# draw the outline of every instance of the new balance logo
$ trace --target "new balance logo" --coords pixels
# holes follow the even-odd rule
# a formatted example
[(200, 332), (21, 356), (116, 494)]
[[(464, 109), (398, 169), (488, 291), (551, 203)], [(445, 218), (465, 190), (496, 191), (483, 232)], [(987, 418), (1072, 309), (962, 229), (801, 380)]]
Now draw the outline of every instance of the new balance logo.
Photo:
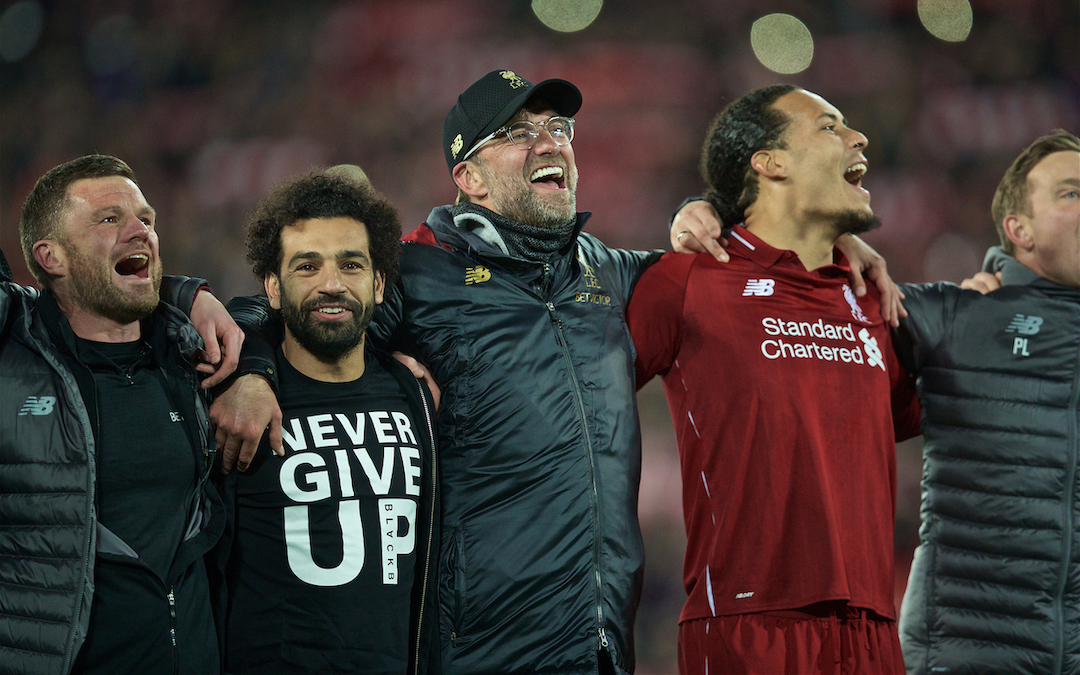
[(1005, 333), (1019, 333), (1023, 335), (1034, 335), (1038, 333), (1044, 321), (1043, 317), (1035, 316), (1026, 316), (1022, 314), (1016, 314), (1006, 329)]
[(775, 279), (764, 278), (766, 279), (749, 279), (742, 293), (743, 297), (750, 296), (770, 296), (774, 293)]
[(52, 414), (56, 401), (56, 397), (50, 396), (29, 396), (18, 413), (19, 416), (31, 415), (36, 416), (42, 416)]
[(486, 282), (491, 279), (491, 273), (489, 269), (483, 266), (475, 266), (477, 267), (466, 268), (465, 280), (465, 284), (469, 285)]

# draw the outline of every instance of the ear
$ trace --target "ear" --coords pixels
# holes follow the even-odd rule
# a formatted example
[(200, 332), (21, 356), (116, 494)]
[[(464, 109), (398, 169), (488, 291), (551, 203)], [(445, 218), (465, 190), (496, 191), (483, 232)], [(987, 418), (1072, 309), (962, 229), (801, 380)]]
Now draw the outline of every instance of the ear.
[(386, 277), (383, 271), (376, 271), (374, 278), (374, 300), (375, 304), (381, 304), (384, 298), (385, 284)]
[(37, 242), (33, 245), (32, 252), (34, 259), (50, 277), (65, 277), (68, 273), (68, 261), (65, 249), (56, 240), (45, 239)]
[(489, 190), (476, 164), (466, 161), (457, 164), (454, 168), (452, 174), (454, 180), (459, 189), (475, 201), (482, 201), (488, 196)]
[(785, 158), (781, 156), (780, 152), (776, 150), (759, 150), (752, 155), (750, 162), (751, 167), (760, 175), (764, 177), (774, 179), (785, 178), (787, 175)]
[(1017, 249), (1030, 252), (1034, 247), (1034, 239), (1029, 219), (1023, 216), (1012, 214), (1008, 214), (1003, 221), (1003, 229), (1006, 235)]
[(280, 284), (280, 279), (276, 274), (267, 272), (264, 276), (264, 287), (271, 307), (276, 310), (281, 310)]

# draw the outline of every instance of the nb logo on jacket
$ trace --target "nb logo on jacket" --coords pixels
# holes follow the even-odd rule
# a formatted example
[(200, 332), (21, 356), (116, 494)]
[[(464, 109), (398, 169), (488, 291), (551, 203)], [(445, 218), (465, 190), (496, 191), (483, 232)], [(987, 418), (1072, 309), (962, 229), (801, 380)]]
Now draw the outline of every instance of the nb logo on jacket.
[(18, 415), (23, 416), (27, 415), (40, 416), (52, 414), (57, 397), (49, 396), (29, 396), (24, 403)]
[(1038, 333), (1044, 321), (1043, 317), (1035, 316), (1026, 316), (1022, 314), (1016, 314), (1006, 329), (1005, 333), (1019, 333), (1023, 335), (1034, 335)]
[(465, 279), (465, 284), (469, 285), (486, 282), (491, 279), (491, 273), (489, 269), (483, 266), (475, 266), (477, 267), (466, 268)]

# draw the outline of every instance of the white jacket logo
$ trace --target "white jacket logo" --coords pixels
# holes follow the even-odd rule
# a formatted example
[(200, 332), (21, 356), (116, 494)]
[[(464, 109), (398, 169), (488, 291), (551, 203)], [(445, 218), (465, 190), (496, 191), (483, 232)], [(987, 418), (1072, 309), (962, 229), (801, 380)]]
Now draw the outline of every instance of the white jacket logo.
[(1019, 333), (1023, 335), (1034, 335), (1038, 333), (1044, 321), (1043, 317), (1035, 316), (1026, 316), (1022, 314), (1016, 314), (1006, 329), (1005, 333)]
[(770, 296), (774, 293), (775, 279), (766, 278), (764, 279), (749, 279), (742, 293), (743, 297), (750, 296)]
[[(1005, 333), (1018, 333), (1022, 335), (1032, 336), (1038, 334), (1044, 321), (1042, 317), (1031, 315), (1016, 314), (1006, 329)], [(1015, 337), (1013, 339), (1012, 354), (1024, 357), (1029, 357), (1033, 353), (1029, 351), (1028, 337)]]
[(24, 403), (18, 414), (20, 416), (30, 415), (37, 416), (43, 416), (52, 414), (57, 397), (49, 396), (29, 396)]

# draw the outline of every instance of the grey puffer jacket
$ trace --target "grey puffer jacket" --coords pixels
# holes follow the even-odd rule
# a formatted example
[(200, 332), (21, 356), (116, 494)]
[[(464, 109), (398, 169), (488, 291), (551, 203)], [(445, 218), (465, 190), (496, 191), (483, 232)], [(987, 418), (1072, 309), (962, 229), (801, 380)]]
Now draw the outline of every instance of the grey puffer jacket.
[[(127, 545), (97, 522), (94, 504), (96, 483), (94, 426), (79, 389), (78, 376), (69, 369), (40, 310), (52, 299), (12, 283), (5, 261), (0, 276), (0, 588), (0, 674), (68, 674), (87, 633), (94, 590), (94, 566), (96, 555), (122, 556)], [(181, 362), (202, 344), (186, 317), (173, 307), (161, 305), (150, 319), (161, 332), (154, 340), (173, 344), (168, 363), (161, 364), (169, 376), (183, 379), (192, 395), (199, 449), (193, 448), (208, 474), (214, 456), (206, 454), (208, 421), (205, 400), (191, 368)], [(184, 541), (177, 553), (170, 579), (180, 596), (187, 581), (187, 570), (207, 551), (220, 534), (224, 519), (220, 501), (207, 485), (192, 505)], [(188, 308), (202, 280), (184, 278), (167, 280), (163, 295)], [(176, 625), (178, 640), (187, 627)]]
[(901, 327), (897, 348), (908, 369), (918, 376), (925, 440), (920, 539), (901, 613), (901, 642), (909, 674), (1077, 675), (1080, 671), (1080, 403), (1080, 289), (1060, 286), (1041, 278), (996, 247), (987, 255), (988, 271), (1003, 271), (1003, 288), (985, 296), (947, 284), (904, 287), (906, 307), (911, 314)]

